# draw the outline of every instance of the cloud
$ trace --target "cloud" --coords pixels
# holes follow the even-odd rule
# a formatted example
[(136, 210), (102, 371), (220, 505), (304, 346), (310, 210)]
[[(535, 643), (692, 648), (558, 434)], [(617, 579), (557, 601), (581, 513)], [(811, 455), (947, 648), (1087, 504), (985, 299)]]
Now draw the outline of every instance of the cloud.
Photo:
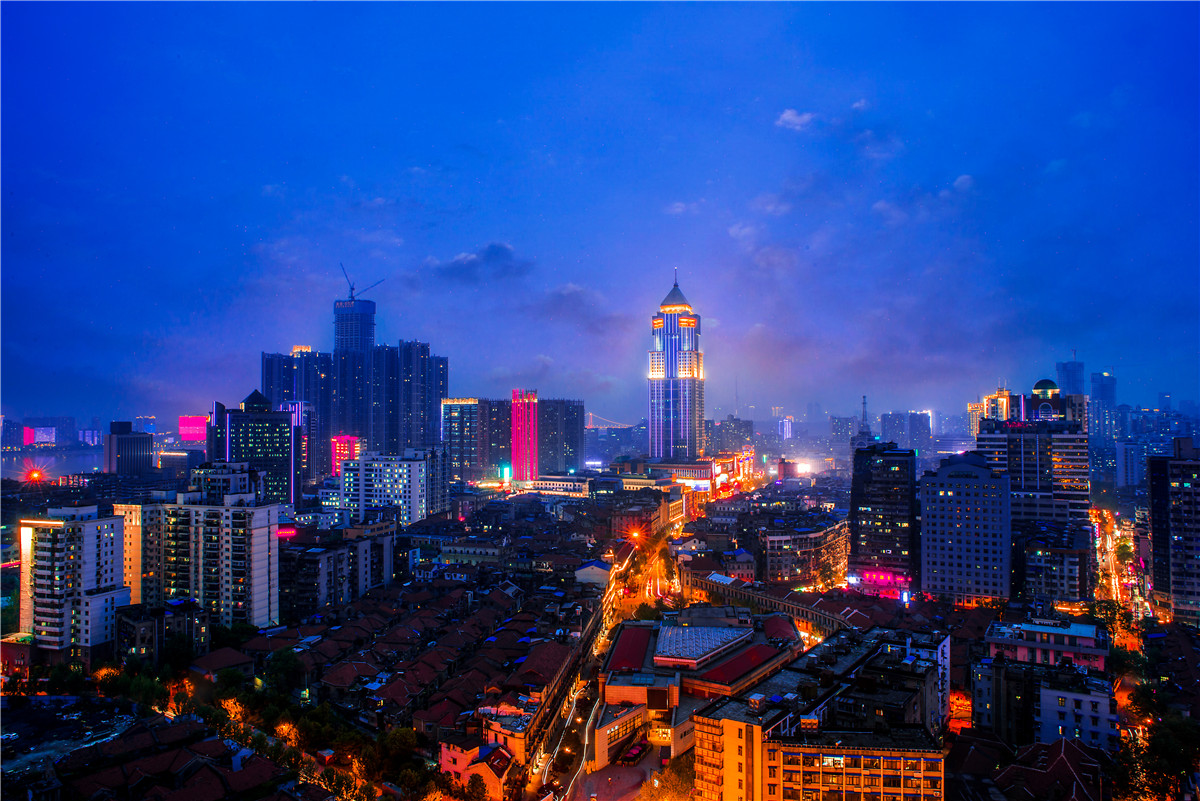
[(908, 220), (908, 214), (902, 209), (896, 205), (886, 200), (880, 200), (872, 205), (872, 210), (881, 216), (887, 225), (900, 225)]
[(434, 259), (426, 260), (420, 270), (420, 274), (432, 276), (445, 281), (469, 284), (477, 284), (498, 280), (506, 281), (520, 278), (532, 271), (532, 261), (517, 259), (511, 245), (500, 242), (493, 242), (472, 253), (462, 253), (447, 261), (441, 262)]
[(791, 211), (792, 205), (779, 194), (770, 193), (766, 193), (759, 196), (752, 201), (751, 206), (753, 210), (774, 216), (781, 216)]
[(851, 107), (854, 110), (861, 111), (865, 110), (869, 108), (869, 102), (864, 98), (853, 103)]
[(967, 174), (962, 174), (954, 181), (953, 185), (956, 190), (960, 192), (966, 192), (971, 190), (974, 186), (974, 180), (972, 176)]
[(889, 133), (881, 134), (872, 129), (866, 129), (854, 136), (854, 141), (859, 147), (863, 155), (873, 160), (887, 160), (900, 154), (904, 149), (904, 143), (897, 137)]
[(815, 113), (809, 112), (800, 113), (793, 109), (787, 109), (781, 113), (774, 125), (794, 131), (804, 131), (816, 118)]
[(693, 202), (689, 203), (680, 201), (676, 201), (667, 205), (663, 210), (666, 214), (676, 216), (686, 214), (694, 214), (698, 213), (702, 201)]
[(762, 229), (758, 226), (751, 224), (738, 222), (728, 228), (728, 232), (730, 236), (745, 248), (753, 248)]

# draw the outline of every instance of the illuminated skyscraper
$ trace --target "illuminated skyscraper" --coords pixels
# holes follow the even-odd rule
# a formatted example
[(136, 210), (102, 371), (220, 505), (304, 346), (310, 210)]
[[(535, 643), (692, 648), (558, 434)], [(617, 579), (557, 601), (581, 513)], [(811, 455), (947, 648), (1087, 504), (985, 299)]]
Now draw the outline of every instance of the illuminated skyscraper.
[(333, 433), (358, 436), (371, 441), (373, 352), (375, 344), (375, 319), (376, 305), (373, 301), (357, 300), (352, 297), (334, 302), (334, 420)]
[(287, 411), (272, 411), (270, 403), (263, 394), (255, 389), (242, 403), (240, 409), (228, 409), (219, 402), (214, 404), (209, 431), (208, 450), (209, 458), (233, 462), (246, 462), (264, 478), (264, 502), (291, 504), (300, 499), (301, 486), (298, 456), (301, 430), (293, 425), (293, 415)]
[(332, 457), (332, 474), (334, 478), (340, 476), (342, 463), (348, 460), (360, 458), (361, 450), (361, 442), (360, 438), (347, 435), (332, 437), (331, 453)]
[(648, 378), (649, 390), (649, 457), (676, 461), (693, 460), (703, 455), (704, 397), (705, 376), (699, 343), (701, 317), (695, 314), (676, 282), (660, 305), (659, 312), (652, 317), (652, 348), (649, 352)]
[(511, 450), (514, 481), (532, 481), (537, 479), (539, 474), (539, 448), (537, 390), (514, 389), (512, 393), (511, 416)]

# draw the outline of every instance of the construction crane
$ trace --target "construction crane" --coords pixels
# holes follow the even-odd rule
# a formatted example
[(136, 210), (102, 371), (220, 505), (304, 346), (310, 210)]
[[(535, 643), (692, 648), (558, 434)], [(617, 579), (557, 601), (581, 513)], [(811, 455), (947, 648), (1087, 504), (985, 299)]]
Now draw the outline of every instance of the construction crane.
[[(355, 292), (355, 287), (343, 265), (340, 261), (339, 265), (346, 279), (349, 286), (349, 298), (352, 302), (356, 299)], [(360, 297), (367, 292), (381, 284), (387, 278), (383, 278), (363, 290), (359, 294)]]

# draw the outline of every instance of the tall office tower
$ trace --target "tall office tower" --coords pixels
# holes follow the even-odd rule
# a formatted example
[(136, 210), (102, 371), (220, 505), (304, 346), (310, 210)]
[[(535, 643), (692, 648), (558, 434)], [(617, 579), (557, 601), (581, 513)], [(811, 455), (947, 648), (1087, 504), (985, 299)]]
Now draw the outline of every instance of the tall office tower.
[(399, 397), (398, 410), (400, 418), (398, 437), (398, 449), (429, 448), (438, 443), (440, 435), (440, 400), (448, 396), (448, 360), (444, 357), (430, 355), (430, 344), (414, 341), (401, 341), (399, 345)]
[(975, 437), (979, 434), (980, 422), (985, 417), (986, 405), (983, 401), (973, 403), (967, 403), (968, 430), (967, 432), (970, 437)]
[(195, 599), (222, 626), (244, 623), (262, 627), (279, 622), (278, 577), (278, 529), (281, 505), (261, 502), (263, 478), (247, 463), (216, 462), (193, 471), (188, 492), (170, 493), (141, 508), (144, 563), (148, 544), (160, 543), (162, 564), (161, 592), (164, 601)]
[(231, 462), (244, 462), (263, 475), (265, 502), (294, 504), (299, 499), (302, 488), (298, 459), (300, 430), (293, 426), (292, 414), (287, 411), (272, 411), (271, 404), (261, 392), (255, 390), (243, 400), (239, 409), (228, 409), (218, 401), (214, 403), (209, 432), (208, 454), (210, 458)]
[(104, 439), (105, 472), (121, 475), (134, 476), (145, 476), (153, 469), (153, 434), (132, 432), (132, 422), (122, 421), (115, 421), (110, 424), (110, 433)]
[(858, 428), (859, 420), (854, 417), (848, 417), (830, 416), (830, 436), (832, 441), (842, 443), (849, 442)]
[(984, 419), (976, 439), (977, 450), (985, 456), (990, 467), (1008, 475), (1012, 492), (1011, 514), (1014, 521), (1035, 520), (1088, 521), (1090, 506), (1090, 464), (1087, 435), (1078, 421), (1055, 420), (1009, 421)]
[(507, 400), (480, 400), (480, 418), (482, 447), (481, 462), (487, 476), (503, 478), (511, 475), (512, 463), (511, 447), (512, 443), (511, 402)]
[(484, 447), (480, 400), (475, 398), (447, 398), (441, 400), (441, 444), (446, 453), (451, 479), (458, 481), (477, 481), (484, 475), (483, 453)]
[(1200, 624), (1200, 449), (1193, 444), (1192, 438), (1174, 438), (1172, 456), (1151, 456), (1148, 460), (1153, 593), (1152, 598), (1157, 611), (1168, 613), (1175, 620), (1196, 625)]
[(372, 350), (372, 385), (370, 394), (371, 408), (371, 438), (366, 450), (387, 454), (397, 454), (401, 449), (400, 441), (401, 415), (401, 388), (402, 384), (400, 351), (398, 347), (387, 345), (376, 345)]
[(361, 438), (344, 435), (333, 437), (331, 442), (332, 476), (338, 478), (341, 474), (341, 467), (344, 462), (351, 459), (357, 459), (363, 451), (361, 445)]
[(794, 419), (791, 415), (782, 417), (777, 420), (777, 433), (782, 441), (786, 441), (792, 439), (794, 435), (793, 427), (794, 425)]
[(513, 389), (512, 393), (511, 414), (511, 445), (513, 480), (519, 482), (536, 480), (540, 474), (538, 424), (538, 402), (536, 390)]
[(1090, 416), (1089, 433), (1098, 440), (1110, 445), (1116, 434), (1116, 379), (1114, 375), (1106, 371), (1091, 374)]
[(908, 416), (908, 431), (909, 437), (908, 446), (917, 452), (918, 458), (932, 455), (933, 440), (931, 416), (929, 412), (910, 412)]
[(881, 438), (882, 442), (889, 442), (908, 447), (908, 414), (902, 412), (884, 413), (880, 419)]
[(375, 318), (376, 306), (373, 301), (355, 300), (352, 293), (350, 298), (334, 301), (334, 416), (333, 433), (360, 436), (371, 442), (373, 350), (375, 346)]
[(403, 455), (395, 456), (369, 453), (343, 463), (339, 499), (339, 510), (345, 514), (349, 522), (362, 522), (388, 510), (396, 510), (398, 523), (408, 525), (447, 510), (448, 502), (446, 461), (439, 449), (418, 450), (409, 448)]
[(538, 401), (538, 466), (541, 473), (549, 474), (579, 471), (583, 465), (585, 414), (583, 400), (543, 399)]
[(993, 394), (985, 396), (983, 400), (983, 411), (982, 418), (996, 420), (1022, 419), (1022, 396), (1014, 393), (1006, 388), (1001, 387)]
[(334, 387), (334, 363), (332, 354), (315, 352), (309, 346), (295, 346), (289, 354), (262, 354), (262, 392), (273, 409), (280, 409), (291, 402), (304, 402), (312, 405), (312, 442), (308, 448), (310, 457), (309, 472), (312, 479), (331, 475), (328, 444), (332, 435)]
[(850, 532), (850, 549), (848, 572), (852, 586), (866, 593), (894, 597), (917, 590), (918, 540), (915, 453), (909, 449), (899, 449), (892, 441), (857, 449), (854, 454), (849, 520)]
[(753, 438), (753, 421), (736, 418), (730, 413), (725, 420), (715, 421), (705, 421), (705, 452), (712, 454), (719, 452), (737, 453), (748, 449), (752, 446)]
[(651, 458), (677, 462), (693, 461), (703, 455), (705, 377), (702, 353), (700, 349), (701, 317), (695, 314), (676, 282), (651, 320), (653, 348), (648, 352), (649, 419), (649, 454)]
[(123, 582), (130, 590), (129, 604), (144, 604), (157, 607), (163, 605), (163, 572), (164, 566), (163, 535), (165, 523), (163, 503), (167, 493), (152, 493), (156, 499), (148, 503), (115, 503), (112, 512), (123, 520)]
[(1011, 477), (989, 467), (988, 458), (979, 453), (970, 452), (945, 459), (936, 471), (927, 472), (920, 480), (921, 522), (921, 588), (925, 592), (946, 597), (957, 604), (973, 606), (985, 601), (1009, 599), (1011, 592), (1012, 550)]
[[(313, 405), (303, 401), (290, 401), (278, 406), (279, 410), (289, 414), (295, 431), (295, 454), (297, 469), (301, 483), (314, 479), (315, 448), (320, 440), (317, 434), (317, 421)], [(189, 465), (189, 468), (199, 465)]]
[(115, 609), (129, 604), (130, 592), (123, 582), (124, 543), (121, 516), (99, 517), (97, 506), (49, 508), (45, 518), (21, 519), (19, 525), (21, 559), (19, 585), (19, 627), (21, 632), (32, 636), (34, 646), (47, 652), (51, 662), (62, 663), (78, 660), (89, 666), (95, 660), (111, 659), (116, 633)]
[(156, 417), (152, 415), (146, 416), (136, 416), (134, 422), (134, 428), (135, 432), (152, 434), (157, 433), (157, 426)]
[(1056, 363), (1057, 383), (1063, 394), (1070, 395), (1081, 395), (1086, 394), (1084, 379), (1084, 363), (1076, 360), (1069, 361)]

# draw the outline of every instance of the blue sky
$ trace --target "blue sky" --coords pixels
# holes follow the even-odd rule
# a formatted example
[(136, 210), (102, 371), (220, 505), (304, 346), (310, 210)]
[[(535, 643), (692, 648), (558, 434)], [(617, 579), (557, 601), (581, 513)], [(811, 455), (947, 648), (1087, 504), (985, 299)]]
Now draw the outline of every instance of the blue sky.
[(924, 407), (956, 412), (1000, 381), (1025, 389), (1077, 349), (1088, 370), (1112, 369), (1121, 402), (1152, 405), (1158, 391), (1200, 397), (1197, 4), (109, 4), (3, 4), (0, 103), (3, 413), (166, 417), (238, 401), (259, 383), (259, 352), (332, 347), (332, 301), (346, 293), (339, 261), (362, 287), (377, 280), (378, 340), (423, 339), (450, 359), (453, 395), (506, 396), (513, 386), (535, 386), (544, 397), (582, 397), (598, 415), (633, 423), (644, 414), (649, 319), (678, 269), (681, 286), (704, 320), (709, 414), (732, 413), (735, 401), (801, 414), (809, 400), (843, 413), (867, 393), (874, 411)]

